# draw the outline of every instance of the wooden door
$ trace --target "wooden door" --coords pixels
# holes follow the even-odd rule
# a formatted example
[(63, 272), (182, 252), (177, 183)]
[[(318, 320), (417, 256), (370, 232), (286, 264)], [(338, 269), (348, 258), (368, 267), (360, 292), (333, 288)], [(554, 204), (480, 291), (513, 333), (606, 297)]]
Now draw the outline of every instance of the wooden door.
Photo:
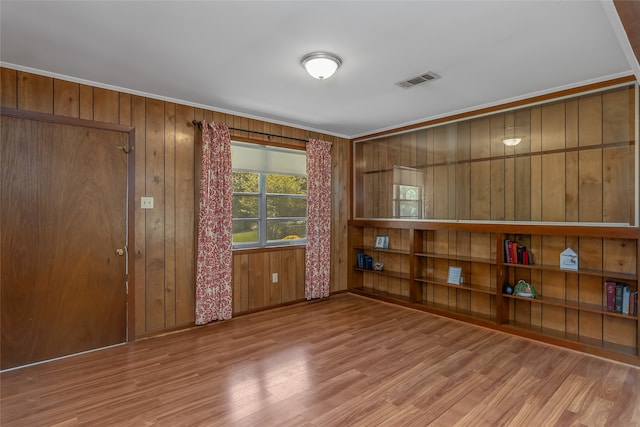
[(128, 134), (122, 132), (3, 116), (0, 161), (1, 305), (1, 368), (4, 369), (124, 342), (127, 330), (126, 253), (122, 256), (116, 253), (117, 249), (124, 249), (127, 239), (127, 154), (114, 146), (127, 146)]

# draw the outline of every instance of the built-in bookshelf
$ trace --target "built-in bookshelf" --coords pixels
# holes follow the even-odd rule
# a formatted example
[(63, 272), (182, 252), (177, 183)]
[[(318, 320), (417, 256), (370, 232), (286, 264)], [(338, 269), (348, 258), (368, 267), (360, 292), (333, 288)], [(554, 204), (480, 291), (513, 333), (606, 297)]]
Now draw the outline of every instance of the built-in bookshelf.
[[(349, 283), (352, 292), (550, 343), (634, 364), (640, 365), (640, 323), (638, 314), (613, 310), (607, 304), (606, 282), (624, 285), (631, 296), (638, 288), (638, 229), (634, 227), (584, 227), (578, 226), (452, 222), (368, 220), (351, 220), (350, 225), (351, 259), (353, 267), (350, 272)], [(505, 245), (507, 241), (516, 242), (530, 253), (529, 265), (509, 258)], [(575, 270), (560, 269), (560, 254), (569, 247), (577, 254), (578, 266)], [(520, 280), (530, 283), (538, 293), (535, 298), (506, 293)], [(370, 254), (375, 262), (385, 263), (382, 271), (362, 268), (357, 262), (358, 253)], [(389, 235), (388, 248), (376, 248), (374, 243), (377, 235)], [(450, 267), (461, 268), (460, 284), (450, 283)]]

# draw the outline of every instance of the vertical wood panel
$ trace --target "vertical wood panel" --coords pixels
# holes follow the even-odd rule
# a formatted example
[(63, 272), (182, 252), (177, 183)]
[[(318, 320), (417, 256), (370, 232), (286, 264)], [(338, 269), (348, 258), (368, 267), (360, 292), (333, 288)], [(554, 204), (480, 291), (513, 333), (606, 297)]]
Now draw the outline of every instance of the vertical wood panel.
[(571, 222), (579, 221), (579, 214), (580, 210), (579, 203), (579, 158), (577, 152), (567, 152), (565, 160), (565, 220)]
[(515, 159), (515, 186), (517, 189), (514, 194), (515, 204), (515, 219), (519, 221), (527, 221), (532, 219), (531, 213), (532, 193), (532, 157), (520, 157)]
[(515, 159), (511, 158), (504, 159), (504, 219), (512, 221), (515, 219), (515, 196), (516, 190), (521, 191), (515, 185)]
[(102, 122), (113, 123), (118, 123), (119, 117), (119, 93), (114, 91), (95, 87), (93, 95), (94, 97), (94, 120)]
[(93, 87), (81, 84), (79, 87), (80, 97), (80, 118), (87, 120), (93, 120), (94, 110)]
[(434, 195), (433, 208), (434, 218), (441, 220), (449, 218), (449, 196), (450, 193), (449, 188), (449, 167), (445, 165), (446, 166), (438, 166), (433, 168), (433, 184), (436, 191)]
[[(132, 125), (136, 128), (135, 137), (135, 168), (136, 172), (135, 183), (135, 260), (136, 318), (136, 333), (141, 334), (148, 331), (146, 323), (146, 239), (146, 219), (144, 213), (140, 207), (141, 196), (145, 195), (146, 183), (146, 167), (145, 158), (146, 148), (145, 125), (146, 121), (145, 104), (145, 98), (138, 96), (132, 96)], [(82, 99), (82, 85), (81, 87), (81, 101)], [(81, 106), (81, 116), (83, 110)]]
[(602, 149), (595, 149), (593, 150), (583, 151), (578, 153), (579, 183), (578, 191), (579, 203), (579, 220), (585, 222), (597, 222), (602, 220), (602, 191), (603, 187), (602, 178)]
[[(175, 197), (176, 249), (175, 272), (176, 300), (176, 322), (179, 326), (194, 322), (195, 316), (195, 220), (197, 214), (195, 210), (196, 201), (194, 192), (196, 187), (195, 178), (195, 145), (196, 131), (191, 122), (194, 118), (194, 108), (176, 104), (176, 135), (175, 158)], [(247, 303), (243, 301), (243, 311), (247, 310)]]
[(263, 263), (264, 253), (250, 253), (249, 258), (249, 302), (248, 306), (249, 310), (260, 308), (265, 306), (264, 284), (265, 280), (263, 268)]
[(552, 104), (541, 107), (541, 117), (542, 131), (541, 146), (543, 151), (559, 149), (565, 148), (565, 104), (562, 102)]
[(280, 266), (280, 281), (282, 302), (290, 302), (296, 300), (296, 274), (295, 253), (296, 249), (292, 250), (281, 251)]
[(489, 161), (480, 161), (471, 163), (471, 219), (485, 219), (489, 218), (491, 209), (490, 204), (491, 190), (490, 186), (491, 178), (491, 169)]
[(490, 220), (505, 220), (505, 160), (500, 159), (498, 160), (492, 160), (489, 162), (491, 171), (490, 183)]
[(634, 129), (630, 129), (628, 117), (630, 94), (632, 89), (626, 88), (602, 94), (602, 143), (607, 144), (612, 143), (627, 142), (631, 139), (631, 135)]
[(165, 265), (164, 272), (165, 294), (165, 323), (167, 327), (176, 326), (176, 233), (176, 206), (175, 201), (176, 197), (175, 190), (176, 172), (175, 168), (176, 136), (176, 117), (175, 112), (176, 106), (172, 103), (165, 103), (164, 120), (164, 199), (164, 261)]
[(163, 102), (146, 98), (146, 145), (145, 149), (146, 173), (145, 179), (146, 183), (145, 195), (154, 198), (154, 208), (142, 210), (146, 218), (145, 238), (146, 242), (146, 315), (147, 331), (157, 331), (165, 328), (165, 277), (164, 270), (165, 266), (164, 239), (164, 206), (164, 177), (165, 173), (164, 148), (164, 123), (165, 119)]
[(456, 171), (456, 218), (464, 220), (470, 219), (471, 185), (471, 170), (470, 163), (465, 161), (469, 160), (471, 155), (470, 126), (468, 122), (458, 123), (457, 130), (457, 134), (456, 157), (459, 162)]
[(295, 251), (296, 278), (296, 282), (295, 286), (296, 292), (296, 300), (305, 298), (305, 249)]
[(568, 100), (565, 104), (565, 143), (567, 148), (579, 147), (579, 105), (577, 100)]
[(54, 79), (54, 114), (62, 116), (78, 118), (79, 116), (79, 84), (57, 79)]
[(546, 154), (541, 156), (542, 168), (542, 193), (544, 197), (542, 204), (542, 221), (564, 221), (565, 217), (565, 176), (564, 172), (565, 158), (565, 153), (558, 153), (556, 154)]
[[(634, 194), (634, 188), (633, 184), (634, 178), (632, 175), (634, 173), (633, 164), (634, 151), (632, 147), (618, 147), (614, 148), (607, 148), (602, 150), (602, 168), (603, 178), (602, 207), (603, 221), (614, 223), (633, 223), (633, 198), (628, 195)], [(627, 162), (628, 167), (619, 167)]]
[[(542, 171), (541, 156), (532, 156), (530, 166), (531, 187), (530, 216), (530, 220), (535, 221), (542, 221)], [(541, 112), (540, 108), (531, 108), (531, 153), (541, 152)]]
[(509, 113), (507, 119), (504, 114), (499, 114), (490, 117), (490, 154), (492, 157), (505, 155), (505, 146), (502, 140), (505, 136), (511, 136), (515, 134), (515, 130), (513, 122), (513, 115)]
[[(269, 294), (269, 298), (268, 305), (276, 305), (282, 303), (282, 296), (281, 292), (282, 288), (281, 275), (281, 252), (279, 251), (267, 252), (266, 254), (269, 260), (269, 273), (267, 277), (266, 283), (268, 284)], [(272, 277), (273, 273), (277, 273), (279, 277), (276, 283), (273, 282)]]
[(131, 95), (122, 93), (120, 93), (119, 96), (119, 123), (122, 125), (131, 125)]
[(578, 107), (579, 111), (578, 118), (579, 146), (585, 146), (598, 145), (602, 143), (602, 96), (598, 94), (591, 96), (580, 98), (578, 102)]
[(249, 258), (247, 254), (239, 254), (235, 253), (233, 257), (233, 313), (235, 314), (247, 311), (249, 307), (248, 287), (249, 279)]
[(17, 71), (4, 68), (0, 68), (0, 106), (7, 108), (17, 108)]
[(471, 150), (471, 159), (480, 159), (490, 157), (490, 118), (481, 118), (470, 121), (470, 128)]
[[(349, 169), (351, 143), (347, 140), (337, 139), (332, 145), (331, 151), (332, 165), (332, 196), (331, 241), (331, 265), (330, 284), (331, 292), (348, 289), (347, 274), (349, 268), (348, 261), (348, 222), (350, 205), (349, 200), (349, 192), (350, 186)], [(285, 297), (283, 293), (283, 301)]]
[(52, 114), (54, 113), (53, 106), (53, 78), (42, 76), (25, 72), (18, 71), (18, 79), (17, 108), (23, 110)]

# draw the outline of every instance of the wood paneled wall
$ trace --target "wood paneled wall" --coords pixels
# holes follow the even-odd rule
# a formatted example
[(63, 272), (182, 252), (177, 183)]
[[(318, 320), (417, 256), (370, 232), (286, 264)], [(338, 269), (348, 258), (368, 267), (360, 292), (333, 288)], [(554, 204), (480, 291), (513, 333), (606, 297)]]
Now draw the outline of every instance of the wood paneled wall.
[[(350, 144), (348, 140), (295, 128), (91, 86), (5, 68), (0, 68), (0, 105), (4, 107), (104, 122), (135, 126), (136, 131), (135, 164), (136, 212), (134, 220), (135, 226), (136, 275), (135, 280), (136, 304), (136, 335), (144, 335), (191, 325), (194, 321), (195, 241), (197, 186), (199, 172), (200, 132), (190, 123), (193, 119), (221, 122), (233, 127), (304, 139), (317, 138), (332, 142), (332, 242), (331, 291), (347, 290), (347, 235)], [(302, 299), (304, 295), (304, 248), (255, 251), (237, 251), (234, 255), (234, 312), (239, 313)], [(267, 143), (267, 138), (244, 132), (232, 131), (231, 137), (247, 141)], [(154, 196), (154, 210), (140, 210), (140, 196)], [(279, 284), (271, 284), (271, 273), (279, 273)], [(289, 139), (271, 138), (270, 142), (290, 144)]]
[[(628, 86), (574, 98), (466, 120), (356, 143), (356, 188), (363, 197), (356, 197), (356, 218), (393, 218), (393, 187), (399, 176), (398, 168), (413, 169), (422, 179), (409, 184), (422, 188), (424, 192), (422, 219), (463, 220), (635, 223), (634, 181), (635, 153), (635, 87)], [(506, 147), (501, 139), (512, 136), (522, 137), (522, 141), (514, 147)]]

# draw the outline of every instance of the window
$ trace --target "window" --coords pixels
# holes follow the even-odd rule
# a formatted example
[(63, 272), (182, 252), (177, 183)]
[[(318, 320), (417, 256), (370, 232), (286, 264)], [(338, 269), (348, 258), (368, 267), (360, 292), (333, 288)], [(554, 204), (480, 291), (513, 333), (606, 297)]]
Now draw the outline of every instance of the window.
[(394, 205), (394, 218), (421, 218), (422, 216), (421, 210), (422, 204), (422, 188), (415, 186), (395, 184), (393, 189), (394, 193), (393, 197)]
[(422, 171), (417, 169), (406, 167), (394, 166), (393, 204), (393, 218), (409, 218), (422, 219), (423, 194), (423, 185), (424, 175)]
[(306, 214), (307, 198), (306, 155), (305, 151), (279, 148), (246, 143), (232, 142), (233, 192), (233, 247), (254, 247), (306, 243)]

